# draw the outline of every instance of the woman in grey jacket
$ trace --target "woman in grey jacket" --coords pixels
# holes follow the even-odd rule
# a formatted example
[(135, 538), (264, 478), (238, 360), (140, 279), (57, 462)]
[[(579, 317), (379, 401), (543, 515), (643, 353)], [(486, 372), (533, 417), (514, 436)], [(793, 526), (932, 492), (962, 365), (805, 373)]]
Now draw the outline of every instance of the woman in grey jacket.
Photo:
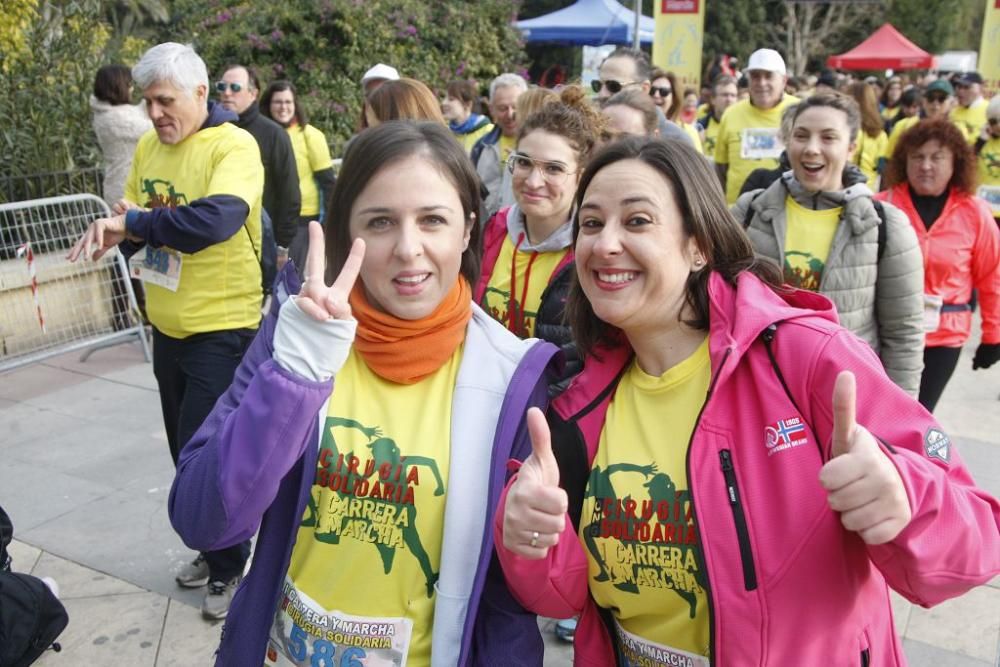
[(881, 360), (891, 380), (915, 396), (922, 370), (923, 340), (923, 268), (917, 239), (903, 214), (890, 205), (875, 204), (863, 173), (849, 162), (861, 117), (855, 100), (835, 92), (811, 97), (785, 112), (793, 116), (787, 151), (792, 168), (767, 189), (743, 194), (733, 208), (733, 214), (744, 224), (757, 253), (780, 262), (789, 285), (822, 293), (835, 303), (842, 325), (870, 344)]

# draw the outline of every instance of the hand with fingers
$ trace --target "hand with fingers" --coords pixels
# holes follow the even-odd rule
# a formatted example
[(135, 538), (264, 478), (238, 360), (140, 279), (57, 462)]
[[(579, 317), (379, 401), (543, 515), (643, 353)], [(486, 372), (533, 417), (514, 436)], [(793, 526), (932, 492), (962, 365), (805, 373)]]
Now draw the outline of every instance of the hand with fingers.
[(513, 552), (527, 559), (540, 559), (546, 557), (550, 548), (556, 545), (565, 526), (565, 517), (568, 506), (568, 499), (565, 491), (559, 487), (559, 469), (552, 450), (550, 432), (543, 413), (539, 408), (530, 408), (526, 417), (532, 444), (532, 453), (522, 465), (507, 495), (503, 521), (503, 531), (504, 545)]
[(69, 261), (74, 262), (82, 255), (86, 259), (97, 261), (107, 252), (127, 238), (124, 213), (108, 218), (102, 218), (92, 222), (85, 233), (76, 243), (66, 256)]
[(332, 285), (328, 287), (325, 283), (325, 239), (323, 229), (318, 221), (310, 221), (308, 231), (308, 250), (304, 273), (305, 279), (295, 302), (302, 311), (318, 321), (352, 319), (349, 297), (360, 272), (364, 256), (365, 249), (364, 240), (356, 239), (353, 243), (349, 255), (340, 273)]
[(857, 532), (867, 544), (877, 545), (891, 541), (907, 526), (912, 515), (905, 487), (897, 469), (869, 431), (856, 423), (856, 382), (853, 373), (844, 370), (836, 379), (833, 396), (833, 437), (830, 460), (820, 470), (820, 482), (826, 490), (830, 507), (840, 513), (842, 525), (848, 530)]
[(127, 211), (135, 209), (136, 210), (143, 210), (142, 208), (132, 201), (123, 198), (116, 201), (111, 208), (114, 215), (124, 215)]

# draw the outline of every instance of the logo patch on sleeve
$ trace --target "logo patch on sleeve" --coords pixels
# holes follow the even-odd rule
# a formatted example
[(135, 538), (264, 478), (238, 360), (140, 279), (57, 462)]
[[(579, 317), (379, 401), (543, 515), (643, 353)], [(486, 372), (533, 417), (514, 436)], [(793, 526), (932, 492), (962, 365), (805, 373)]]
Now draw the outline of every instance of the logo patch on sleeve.
[(938, 428), (932, 427), (926, 432), (924, 439), (924, 446), (926, 455), (930, 458), (936, 458), (946, 463), (950, 463), (950, 449), (951, 445), (950, 438)]

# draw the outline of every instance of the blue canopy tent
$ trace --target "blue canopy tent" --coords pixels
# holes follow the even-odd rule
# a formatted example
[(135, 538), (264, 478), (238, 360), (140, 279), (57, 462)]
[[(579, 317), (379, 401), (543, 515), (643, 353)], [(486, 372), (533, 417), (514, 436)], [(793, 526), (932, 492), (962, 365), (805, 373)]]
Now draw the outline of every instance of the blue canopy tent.
[[(635, 21), (635, 13), (613, 0), (579, 0), (572, 5), (536, 18), (517, 21), (514, 25), (522, 30), (526, 42), (544, 42), (568, 45), (632, 44)], [(646, 16), (640, 16), (640, 41), (647, 44), (653, 42), (655, 27), (654, 19)]]

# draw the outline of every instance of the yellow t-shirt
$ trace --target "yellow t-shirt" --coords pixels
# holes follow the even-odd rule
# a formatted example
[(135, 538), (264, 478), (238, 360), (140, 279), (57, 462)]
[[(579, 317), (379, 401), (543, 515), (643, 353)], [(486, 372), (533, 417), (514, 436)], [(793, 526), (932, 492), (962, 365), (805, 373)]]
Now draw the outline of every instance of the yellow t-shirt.
[(179, 340), (196, 333), (243, 328), (255, 328), (259, 325), (262, 294), (260, 265), (257, 256), (261, 248), (261, 204), (264, 176), (259, 148), (251, 134), (228, 123), (197, 131), (177, 144), (161, 144), (154, 130), (149, 130), (138, 142), (125, 188), (125, 198), (144, 208), (175, 208), (212, 195), (232, 195), (246, 202), (250, 209), (245, 225), (228, 239), (192, 254), (165, 247), (159, 249), (147, 248), (147, 252), (171, 256), (170, 263), (177, 268), (175, 291), (146, 281), (146, 307), (149, 320), (161, 332)]
[(738, 102), (727, 109), (723, 114), (716, 140), (714, 159), (717, 164), (728, 165), (726, 184), (727, 201), (730, 206), (736, 202), (743, 184), (752, 171), (759, 168), (774, 169), (778, 167), (778, 159), (784, 147), (779, 135), (781, 115), (786, 107), (799, 101), (796, 97), (786, 94), (774, 108), (763, 110), (753, 106), (748, 99)]
[[(455, 134), (456, 138), (462, 145), (467, 154), (471, 153), (472, 149), (478, 140), (493, 130), (495, 126), (491, 123), (487, 123), (481, 127), (466, 134)], [(501, 152), (503, 149), (503, 137), (501, 137)]]
[(301, 201), (300, 217), (318, 216), (320, 210), (320, 192), (313, 173), (331, 168), (333, 164), (328, 145), (322, 132), (311, 125), (302, 126), (294, 125), (287, 128), (291, 141), (295, 158), (299, 182)]
[(888, 144), (888, 137), (883, 130), (875, 139), (860, 129), (856, 138), (856, 149), (851, 158), (852, 162), (857, 165), (868, 178), (867, 183), (874, 193), (878, 190), (879, 181), (878, 166), (880, 160), (887, 157), (886, 153)]
[(516, 147), (517, 139), (516, 137), (508, 137), (502, 134), (501, 135), (498, 144), (501, 170), (505, 169), (507, 161), (510, 155)]
[[(401, 385), (377, 377), (353, 349), (339, 374), (329, 404), (310, 501), (302, 518), (269, 639), (266, 665), (359, 664), (430, 664), (431, 636), (438, 579), (450, 453), (452, 397), (462, 353), (461, 346), (437, 372), (415, 384)], [(344, 658), (353, 647), (355, 662)]]
[(974, 144), (979, 137), (983, 127), (987, 121), (987, 110), (988, 102), (984, 99), (979, 99), (968, 107), (963, 107), (958, 105), (950, 111), (949, 118), (955, 123), (965, 136), (968, 143)]
[(705, 137), (703, 145), (704, 153), (709, 159), (714, 161), (715, 149), (720, 126), (720, 122), (715, 120), (714, 116), (710, 116), (708, 122), (708, 126), (703, 129)]
[(798, 288), (814, 291), (819, 291), (823, 273), (833, 239), (840, 221), (842, 207), (823, 210), (811, 210), (800, 205), (789, 195), (786, 199), (786, 214), (787, 226), (785, 239), (783, 271), (786, 283)]
[(991, 205), (994, 217), (1000, 218), (1000, 138), (992, 138), (982, 146), (978, 156), (979, 187), (976, 193)]
[[(505, 238), (480, 305), (495, 319), (521, 338), (528, 338), (534, 336), (535, 323), (542, 296), (556, 268), (570, 249), (542, 253), (518, 250), (515, 257), (515, 246), (508, 234)], [(514, 264), (514, 294), (511, 298), (511, 276), (512, 259)]]
[(703, 153), (704, 151), (700, 136), (694, 124), (688, 123), (678, 120), (677, 124), (678, 124), (691, 140), (693, 146), (699, 153)]
[(900, 107), (898, 105), (894, 107), (886, 107), (882, 109), (881, 114), (884, 121), (889, 121), (894, 119), (898, 115), (900, 111)]
[(917, 124), (920, 120), (920, 116), (913, 116), (904, 118), (895, 123), (889, 136), (886, 151), (887, 155), (890, 159), (902, 134), (907, 130)]
[[(624, 375), (609, 406), (584, 498), (579, 534), (588, 558), (588, 585), (596, 604), (611, 611), (616, 623), (618, 652), (631, 664), (708, 665), (709, 623), (704, 573), (699, 569), (697, 526), (693, 517), (686, 468), (687, 448), (710, 383), (711, 370), (707, 338), (691, 356), (658, 377), (647, 375), (635, 361)], [(659, 660), (647, 661), (658, 654)]]

